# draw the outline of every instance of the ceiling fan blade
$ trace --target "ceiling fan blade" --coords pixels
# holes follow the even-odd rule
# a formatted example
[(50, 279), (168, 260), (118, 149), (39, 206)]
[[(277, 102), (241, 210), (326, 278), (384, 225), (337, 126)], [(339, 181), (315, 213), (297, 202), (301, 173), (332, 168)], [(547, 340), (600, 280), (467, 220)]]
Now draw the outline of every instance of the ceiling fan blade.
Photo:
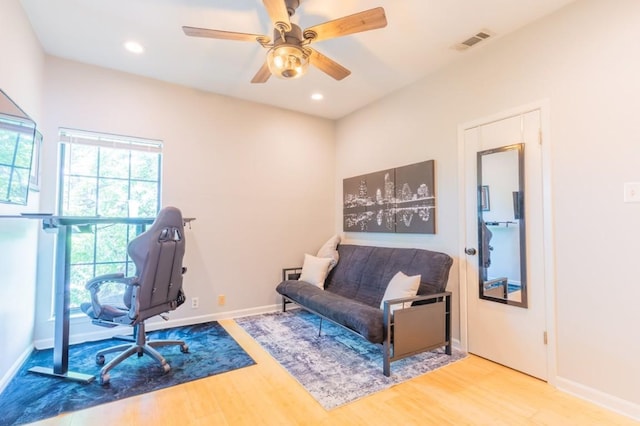
[(269, 70), (267, 62), (265, 61), (261, 67), (251, 81), (251, 83), (265, 83), (270, 78), (271, 74), (270, 70)]
[(263, 39), (267, 38), (266, 36), (253, 34), (233, 32), (217, 30), (183, 26), (182, 29), (187, 36), (229, 40), (246, 41), (256, 41), (259, 39)]
[(324, 55), (313, 49), (307, 48), (311, 51), (310, 60), (311, 64), (315, 66), (330, 76), (337, 80), (341, 80), (350, 75), (351, 71)]
[[(387, 23), (385, 12), (382, 7), (378, 7), (372, 9), (347, 16), (308, 28), (304, 32), (304, 38), (310, 38), (314, 42), (366, 31), (385, 27)], [(312, 33), (315, 33), (315, 37), (311, 37)]]
[(272, 22), (274, 27), (278, 28), (282, 27), (285, 32), (291, 31), (291, 26), (290, 19), (285, 0), (263, 0), (263, 3)]

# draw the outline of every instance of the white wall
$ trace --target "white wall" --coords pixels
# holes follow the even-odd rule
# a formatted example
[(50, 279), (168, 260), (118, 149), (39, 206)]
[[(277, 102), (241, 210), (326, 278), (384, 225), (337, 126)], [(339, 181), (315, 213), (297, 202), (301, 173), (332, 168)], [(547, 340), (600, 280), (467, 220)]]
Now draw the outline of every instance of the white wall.
[[(42, 210), (55, 212), (56, 194), (57, 144), (55, 138), (59, 126), (164, 140), (162, 203), (180, 207), (184, 216), (196, 218), (187, 234), (186, 273), (184, 284), (187, 297), (199, 297), (201, 307), (194, 311), (188, 302), (171, 315), (172, 321), (193, 322), (235, 315), (244, 310), (272, 308), (279, 302), (274, 288), (280, 280), (281, 268), (301, 264), (305, 252), (315, 252), (335, 228), (333, 215), (334, 125), (331, 121), (206, 93), (179, 86), (52, 57), (46, 57), (44, 95), (45, 129), (49, 137), (44, 151), (42, 198)], [(50, 342), (53, 324), (49, 319), (53, 236), (49, 236), (41, 251), (39, 288), (35, 339), (37, 344)], [(71, 341), (80, 334), (95, 331), (86, 317), (71, 318)], [(221, 294), (226, 295), (226, 306), (218, 306), (216, 297)]]
[[(2, 271), (2, 296), (0, 302), (0, 391), (6, 383), (5, 378), (19, 366), (19, 360), (24, 357), (32, 346), (32, 338), (35, 291), (35, 273), (38, 225), (37, 221), (5, 219), (0, 221), (0, 271)], [(0, 70), (0, 88), (39, 124), (44, 55), (17, 0), (5, 0), (0, 9), (0, 51), (2, 55)], [(38, 211), (39, 194), (31, 192), (28, 206), (14, 206), (0, 203), (0, 215), (13, 215), (29, 211)]]
[[(638, 262), (637, 238), (640, 234), (640, 204), (623, 204), (623, 182), (640, 181), (640, 135), (637, 124), (640, 107), (640, 59), (637, 44), (640, 34), (640, 2), (633, 0), (581, 0), (514, 34), (462, 54), (458, 62), (340, 121), (337, 130), (336, 217), (341, 215), (340, 199), (342, 178), (434, 158), (437, 164), (438, 232), (436, 236), (348, 235), (359, 240), (385, 244), (419, 245), (444, 251), (455, 256), (458, 252), (458, 221), (462, 219), (457, 203), (457, 125), (543, 99), (550, 99), (551, 117), (552, 167), (556, 269), (555, 274), (556, 318), (557, 342), (557, 365), (558, 383), (565, 388), (640, 418), (640, 340), (638, 330), (640, 321), (638, 273), (634, 267)], [(450, 288), (458, 293), (457, 265), (453, 267)]]

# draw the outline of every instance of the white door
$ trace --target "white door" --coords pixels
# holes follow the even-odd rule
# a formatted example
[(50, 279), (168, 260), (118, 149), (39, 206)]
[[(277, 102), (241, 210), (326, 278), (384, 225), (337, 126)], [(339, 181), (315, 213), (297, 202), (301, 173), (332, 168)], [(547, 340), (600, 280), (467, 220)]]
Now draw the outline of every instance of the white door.
[[(542, 157), (541, 134), (541, 110), (536, 110), (469, 128), (464, 129), (466, 245), (467, 343), (469, 352), (544, 380), (548, 378), (545, 318), (545, 292)], [(524, 215), (516, 211), (515, 200), (508, 211), (499, 212), (498, 207), (491, 209), (500, 201), (491, 189), (498, 189), (501, 185), (495, 180), (481, 191), (478, 186), (478, 180), (490, 170), (495, 172), (507, 170), (494, 161), (481, 162), (482, 175), (478, 176), (478, 152), (483, 152), (481, 160), (494, 149), (524, 143)], [(500, 238), (519, 229), (520, 220), (526, 225), (522, 239), (525, 243), (524, 278), (526, 282), (526, 297), (518, 294), (519, 276), (516, 272), (513, 287), (509, 279), (509, 295), (507, 296), (507, 283), (502, 276), (511, 275), (508, 268), (520, 268), (516, 261), (499, 271), (488, 277), (486, 265), (479, 262), (480, 243), (492, 257), (494, 265), (500, 262), (501, 251), (518, 249), (504, 249)], [(500, 288), (504, 288), (504, 303), (480, 298), (480, 293), (501, 292)], [(486, 228), (493, 237), (488, 244), (484, 233), (479, 232), (479, 217)], [(513, 296), (518, 301), (526, 300), (526, 307), (507, 304)], [(490, 281), (493, 286), (491, 290), (486, 286)], [(483, 288), (480, 283), (480, 277), (484, 277)], [(478, 198), (482, 199), (482, 205), (478, 207)]]

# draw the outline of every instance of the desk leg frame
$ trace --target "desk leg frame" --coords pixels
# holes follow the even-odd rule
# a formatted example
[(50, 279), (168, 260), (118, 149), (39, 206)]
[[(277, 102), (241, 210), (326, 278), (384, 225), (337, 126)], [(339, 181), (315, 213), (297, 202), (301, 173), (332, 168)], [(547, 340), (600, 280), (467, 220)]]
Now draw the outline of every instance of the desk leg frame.
[(86, 383), (92, 382), (96, 378), (91, 375), (68, 371), (69, 329), (70, 314), (69, 310), (70, 300), (69, 296), (70, 282), (71, 235), (72, 225), (59, 225), (56, 242), (55, 283), (55, 313), (53, 363), (53, 368), (36, 366), (29, 369), (30, 372), (48, 375)]

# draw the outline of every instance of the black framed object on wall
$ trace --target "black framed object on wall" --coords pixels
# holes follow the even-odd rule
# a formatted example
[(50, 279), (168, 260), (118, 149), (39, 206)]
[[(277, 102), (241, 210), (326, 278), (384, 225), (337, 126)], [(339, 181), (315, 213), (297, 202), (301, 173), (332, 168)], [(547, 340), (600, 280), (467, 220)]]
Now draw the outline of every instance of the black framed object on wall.
[(435, 160), (431, 160), (391, 169), (343, 179), (343, 231), (348, 232), (371, 232), (435, 234), (435, 208), (436, 204), (435, 187)]

